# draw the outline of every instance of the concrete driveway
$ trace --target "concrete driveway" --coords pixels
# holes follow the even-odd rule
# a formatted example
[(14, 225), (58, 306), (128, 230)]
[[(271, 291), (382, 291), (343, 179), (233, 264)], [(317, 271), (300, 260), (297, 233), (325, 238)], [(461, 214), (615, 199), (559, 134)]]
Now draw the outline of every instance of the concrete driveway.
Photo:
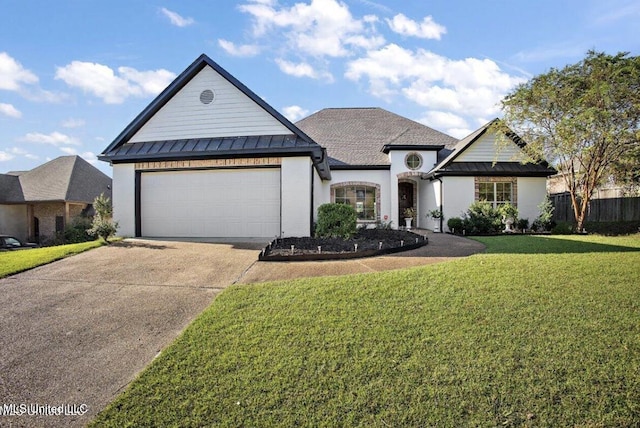
[[(236, 281), (256, 260), (261, 244), (214, 244), (129, 240), (91, 251), (0, 280), (0, 415), (12, 408), (23, 416), (0, 416), (0, 426), (83, 426), (125, 388), (127, 384), (205, 308), (220, 290)], [(60, 405), (64, 415), (30, 416), (31, 412), (57, 413)]]

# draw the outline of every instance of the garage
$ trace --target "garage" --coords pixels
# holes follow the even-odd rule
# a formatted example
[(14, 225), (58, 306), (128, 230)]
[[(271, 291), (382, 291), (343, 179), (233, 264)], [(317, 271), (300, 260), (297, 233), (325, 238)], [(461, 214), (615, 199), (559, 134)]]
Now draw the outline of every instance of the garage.
[(250, 168), (246, 169), (232, 169), (144, 172), (140, 178), (140, 216), (142, 237), (226, 237), (273, 237), (280, 234), (280, 208), (281, 204), (280, 187), (281, 176), (279, 168)]

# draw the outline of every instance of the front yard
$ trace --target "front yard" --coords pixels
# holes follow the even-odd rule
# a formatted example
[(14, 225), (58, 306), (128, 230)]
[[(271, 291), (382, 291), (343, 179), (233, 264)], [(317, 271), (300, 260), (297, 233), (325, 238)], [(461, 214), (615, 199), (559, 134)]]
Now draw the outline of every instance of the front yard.
[(0, 278), (8, 276), (73, 255), (94, 248), (104, 245), (103, 240), (98, 240), (76, 244), (72, 244), (15, 251), (0, 252)]
[(628, 237), (481, 237), (489, 252), (460, 260), (418, 268), (365, 275), (299, 280), (228, 288), (142, 375), (93, 422), (97, 426), (405, 426), (637, 426), (640, 415), (640, 234)]

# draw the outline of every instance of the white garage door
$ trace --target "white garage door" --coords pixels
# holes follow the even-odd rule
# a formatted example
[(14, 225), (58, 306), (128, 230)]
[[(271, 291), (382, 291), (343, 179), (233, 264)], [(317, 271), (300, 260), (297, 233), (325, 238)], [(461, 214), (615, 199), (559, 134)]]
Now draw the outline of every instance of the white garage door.
[(216, 170), (196, 171), (150, 172), (141, 174), (141, 217), (142, 235), (146, 237), (272, 237), (279, 234), (280, 226), (280, 169), (265, 169)]

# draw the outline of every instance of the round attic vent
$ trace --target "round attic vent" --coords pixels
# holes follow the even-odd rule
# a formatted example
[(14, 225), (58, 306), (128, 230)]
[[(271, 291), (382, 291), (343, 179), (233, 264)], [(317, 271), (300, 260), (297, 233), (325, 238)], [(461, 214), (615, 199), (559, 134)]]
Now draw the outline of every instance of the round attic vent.
[(200, 95), (200, 102), (204, 104), (209, 104), (213, 102), (214, 98), (214, 92), (209, 89), (205, 89), (207, 90), (202, 91)]

